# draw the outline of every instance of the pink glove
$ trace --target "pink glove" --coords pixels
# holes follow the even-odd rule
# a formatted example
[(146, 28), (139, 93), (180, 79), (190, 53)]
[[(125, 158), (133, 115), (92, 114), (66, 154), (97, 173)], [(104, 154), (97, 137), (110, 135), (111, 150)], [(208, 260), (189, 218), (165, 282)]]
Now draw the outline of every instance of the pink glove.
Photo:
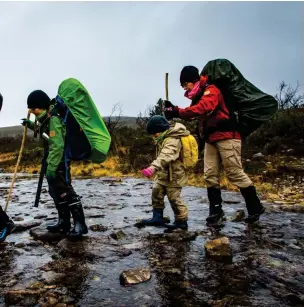
[(154, 169), (151, 167), (147, 167), (149, 168), (144, 169), (141, 171), (142, 173), (145, 177), (149, 177), (153, 176), (154, 172)]

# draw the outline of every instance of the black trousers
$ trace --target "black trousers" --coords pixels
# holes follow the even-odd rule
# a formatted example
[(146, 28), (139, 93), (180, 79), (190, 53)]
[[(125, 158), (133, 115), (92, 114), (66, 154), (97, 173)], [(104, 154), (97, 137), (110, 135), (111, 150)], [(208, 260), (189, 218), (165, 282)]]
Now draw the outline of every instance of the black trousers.
[(52, 197), (54, 201), (56, 206), (61, 202), (64, 201), (70, 201), (70, 200), (78, 197), (71, 184), (70, 163), (68, 163), (66, 167), (65, 162), (61, 162), (58, 167), (56, 171), (56, 175), (54, 179), (50, 180), (48, 180), (49, 189), (49, 193), (51, 197)]

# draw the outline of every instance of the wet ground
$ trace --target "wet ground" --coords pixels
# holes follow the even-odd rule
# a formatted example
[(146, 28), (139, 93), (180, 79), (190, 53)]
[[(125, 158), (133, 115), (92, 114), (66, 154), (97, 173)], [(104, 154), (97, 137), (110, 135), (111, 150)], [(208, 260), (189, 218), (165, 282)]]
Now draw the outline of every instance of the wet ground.
[[(218, 232), (210, 231), (205, 225), (208, 208), (206, 190), (187, 186), (183, 191), (183, 196), (189, 208), (189, 232), (165, 234), (163, 228), (148, 227), (139, 229), (134, 226), (138, 219), (151, 216), (150, 197), (153, 182), (129, 178), (118, 180), (107, 178), (74, 180), (74, 188), (82, 197), (88, 224), (93, 229), (81, 242), (71, 243), (63, 237), (48, 236), (44, 231), (45, 225), (56, 220), (57, 214), (45, 187), (42, 194), (39, 208), (33, 208), (37, 183), (37, 178), (19, 178), (15, 185), (13, 199), (9, 206), (8, 213), (18, 225), (16, 232), (9, 236), (4, 244), (0, 244), (0, 272), (1, 276), (0, 293), (0, 306), (111, 306), (115, 307), (122, 306), (250, 306), (304, 306), (304, 213), (282, 212), (270, 204), (266, 205), (267, 211), (257, 225), (249, 227), (242, 221), (236, 222), (231, 221), (237, 210), (246, 208), (239, 193), (223, 192), (224, 206), (227, 218), (224, 228)], [(224, 235), (229, 238), (233, 254), (232, 263), (217, 262), (206, 257), (204, 247), (205, 242)], [(121, 285), (119, 277), (124, 269), (144, 267), (150, 269), (152, 278), (144, 283), (127, 287)], [(6, 175), (1, 175), (0, 182), (1, 205), (4, 206), (11, 178)], [(171, 208), (166, 201), (166, 215), (173, 219)]]

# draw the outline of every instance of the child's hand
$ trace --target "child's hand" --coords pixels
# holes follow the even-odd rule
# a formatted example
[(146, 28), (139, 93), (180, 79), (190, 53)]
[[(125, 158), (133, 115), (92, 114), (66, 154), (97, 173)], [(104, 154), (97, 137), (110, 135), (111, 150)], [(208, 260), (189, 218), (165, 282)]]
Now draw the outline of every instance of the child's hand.
[(152, 177), (154, 173), (154, 169), (151, 167), (147, 167), (149, 168), (144, 169), (141, 171), (144, 176), (147, 177)]

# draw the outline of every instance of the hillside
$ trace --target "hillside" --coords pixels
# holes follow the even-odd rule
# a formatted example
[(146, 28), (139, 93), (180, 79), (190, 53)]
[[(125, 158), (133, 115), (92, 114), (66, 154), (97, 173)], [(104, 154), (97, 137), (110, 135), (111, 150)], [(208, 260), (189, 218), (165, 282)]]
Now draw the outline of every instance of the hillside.
[[(17, 125), (19, 126), (4, 127), (0, 127), (0, 138), (13, 137), (15, 137), (22, 134), (23, 132), (23, 126), (21, 125)], [(136, 117), (134, 117), (122, 116), (120, 119), (119, 124), (120, 122), (120, 126), (132, 126), (136, 125)], [(103, 117), (104, 121), (107, 122), (109, 119), (109, 117)], [(28, 133), (28, 136), (34, 135), (33, 134), (30, 130)], [(115, 117), (112, 119), (115, 120)]]

